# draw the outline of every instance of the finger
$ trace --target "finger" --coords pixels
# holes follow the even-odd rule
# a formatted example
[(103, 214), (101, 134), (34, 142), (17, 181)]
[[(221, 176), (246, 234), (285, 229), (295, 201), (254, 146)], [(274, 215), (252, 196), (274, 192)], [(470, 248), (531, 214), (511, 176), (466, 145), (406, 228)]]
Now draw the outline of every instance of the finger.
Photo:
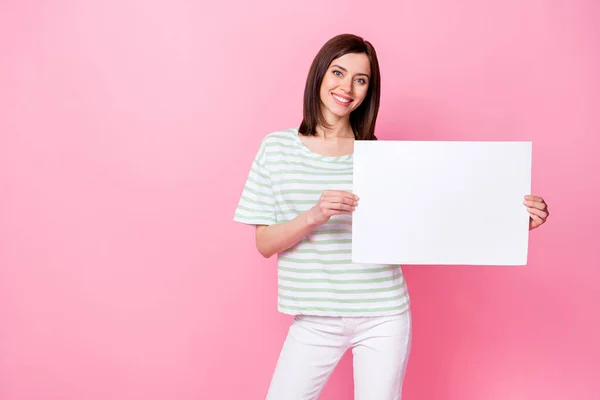
[(542, 225), (544, 222), (540, 217), (534, 214), (530, 214), (532, 220), (534, 221), (534, 225), (537, 226)]
[(322, 208), (326, 209), (327, 210), (348, 211), (352, 211), (354, 210), (354, 206), (337, 202), (332, 202), (326, 201), (321, 204)]
[(360, 199), (354, 194), (347, 191), (335, 190), (327, 190), (323, 192), (323, 195), (327, 197), (337, 197), (335, 196), (342, 197), (346, 197), (352, 200), (356, 200)]
[(339, 203), (351, 205), (356, 205), (358, 201), (350, 197), (338, 195), (336, 196), (329, 196), (324, 199), (325, 201), (333, 203)]
[(542, 210), (534, 208), (528, 207), (527, 209), (530, 214), (530, 215), (534, 215), (538, 216), (542, 219), (544, 220), (547, 218), (548, 214), (548, 213)]
[(547, 206), (547, 204), (543, 202), (531, 201), (525, 201), (524, 204), (525, 205), (528, 207), (529, 207), (541, 210), (546, 210)]
[(350, 193), (346, 192), (336, 192), (338, 193), (328, 195), (327, 198), (328, 200), (338, 202), (343, 202), (349, 204), (355, 204), (358, 200), (358, 196), (356, 196)]
[(536, 202), (544, 202), (543, 198), (535, 195), (530, 194), (525, 196), (525, 200)]
[(350, 214), (354, 211), (352, 210), (348, 211), (344, 210), (329, 210), (328, 214), (329, 216), (338, 215), (345, 215)]
[(348, 215), (353, 213), (355, 211), (353, 210), (344, 210), (332, 209), (328, 209), (324, 211), (324, 215), (330, 217), (334, 215)]

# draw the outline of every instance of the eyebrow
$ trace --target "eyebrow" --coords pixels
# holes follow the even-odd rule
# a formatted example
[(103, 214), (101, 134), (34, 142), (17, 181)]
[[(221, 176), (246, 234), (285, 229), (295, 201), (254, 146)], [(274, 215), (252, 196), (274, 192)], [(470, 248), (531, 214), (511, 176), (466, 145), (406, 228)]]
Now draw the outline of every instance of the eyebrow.
[[(349, 72), (345, 68), (339, 65), (336, 64), (331, 66), (333, 67), (331, 68), (336, 67), (344, 71), (345, 72)], [(365, 73), (358, 73), (357, 76), (367, 76), (365, 77), (369, 78), (369, 75)]]

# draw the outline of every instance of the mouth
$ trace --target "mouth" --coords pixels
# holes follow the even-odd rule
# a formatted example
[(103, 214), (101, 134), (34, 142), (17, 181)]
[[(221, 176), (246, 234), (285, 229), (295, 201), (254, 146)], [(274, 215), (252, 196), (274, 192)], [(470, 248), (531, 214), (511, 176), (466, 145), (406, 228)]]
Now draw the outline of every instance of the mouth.
[(348, 106), (351, 102), (352, 104), (353, 99), (349, 98), (348, 97), (335, 94), (332, 93), (332, 96), (336, 103), (337, 103), (343, 106)]

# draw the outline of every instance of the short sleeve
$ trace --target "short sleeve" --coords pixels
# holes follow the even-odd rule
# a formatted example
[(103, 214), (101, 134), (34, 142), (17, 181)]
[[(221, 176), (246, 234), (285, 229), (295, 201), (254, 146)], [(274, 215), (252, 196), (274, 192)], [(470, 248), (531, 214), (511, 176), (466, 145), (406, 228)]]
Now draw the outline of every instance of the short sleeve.
[(266, 145), (265, 140), (263, 140), (253, 160), (234, 215), (234, 221), (254, 225), (271, 225), (277, 223), (275, 208), (275, 200), (272, 188), (269, 170), (266, 165)]

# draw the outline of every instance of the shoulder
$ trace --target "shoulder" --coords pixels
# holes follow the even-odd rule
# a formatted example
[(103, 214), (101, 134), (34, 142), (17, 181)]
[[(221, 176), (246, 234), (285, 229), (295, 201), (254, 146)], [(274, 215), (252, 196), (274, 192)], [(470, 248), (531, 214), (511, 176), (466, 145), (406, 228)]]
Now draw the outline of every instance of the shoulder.
[(295, 146), (299, 140), (297, 134), (298, 130), (297, 126), (268, 133), (262, 137), (257, 153), (256, 160), (262, 164), (267, 164), (269, 159), (269, 155), (273, 156), (282, 154), (284, 149)]
[(298, 138), (298, 127), (293, 127), (268, 133), (263, 138), (261, 142), (261, 146), (277, 147), (282, 146), (288, 147), (294, 143)]

